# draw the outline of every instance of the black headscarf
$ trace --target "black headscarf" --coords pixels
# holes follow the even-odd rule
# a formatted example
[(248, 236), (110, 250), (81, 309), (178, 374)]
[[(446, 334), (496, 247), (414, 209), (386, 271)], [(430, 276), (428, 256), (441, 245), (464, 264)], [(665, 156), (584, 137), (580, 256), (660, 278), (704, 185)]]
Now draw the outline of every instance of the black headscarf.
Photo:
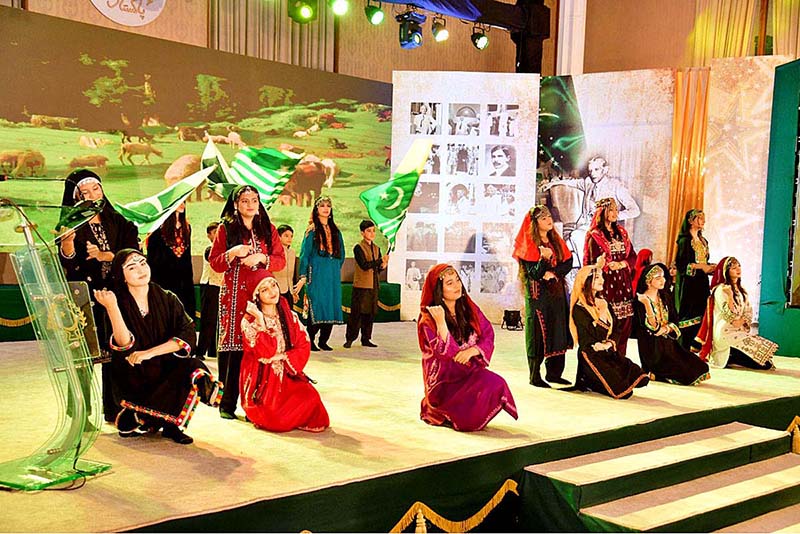
[[(241, 195), (245, 192), (252, 192), (260, 196), (258, 190), (249, 185), (239, 185), (229, 195), (225, 205), (220, 216), (225, 227), (228, 248), (244, 243), (244, 226), (235, 205)], [(272, 252), (272, 225), (268, 214), (262, 203), (259, 201), (259, 210), (253, 220), (253, 231), (257, 237), (264, 241), (270, 255)]]
[(123, 266), (129, 256), (135, 253), (146, 258), (146, 256), (139, 250), (131, 248), (126, 248), (120, 250), (116, 253), (112, 262), (110, 274), (111, 275), (112, 289), (119, 296), (123, 290), (127, 292), (127, 287), (124, 276)]
[[(678, 238), (687, 237), (691, 238), (690, 230), (691, 228), (691, 220), (698, 216), (698, 215), (703, 214), (703, 210), (699, 209), (691, 209), (686, 212), (679, 231)], [(698, 233), (702, 238), (702, 230)]]

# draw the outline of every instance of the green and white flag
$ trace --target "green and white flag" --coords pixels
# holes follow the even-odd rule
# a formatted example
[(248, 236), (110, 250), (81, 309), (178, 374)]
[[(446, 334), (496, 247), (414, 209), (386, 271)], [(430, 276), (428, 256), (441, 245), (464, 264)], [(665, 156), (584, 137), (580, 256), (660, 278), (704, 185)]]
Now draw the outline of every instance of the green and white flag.
[(201, 159), (201, 167), (217, 165), (217, 170), (209, 176), (209, 187), (216, 193), (225, 199), (235, 186), (244, 185), (250, 185), (258, 191), (262, 203), (268, 210), (281, 193), (303, 155), (282, 152), (276, 149), (268, 148), (259, 149), (250, 147), (243, 148), (234, 156), (234, 160), (229, 167), (216, 146), (209, 140)]
[(137, 201), (123, 205), (113, 203), (114, 207), (122, 216), (136, 225), (140, 234), (148, 234), (160, 227), (167, 218), (174, 213), (178, 206), (184, 202), (193, 192), (205, 180), (215, 171), (217, 167), (210, 167), (201, 170), (179, 181), (153, 196)]
[(364, 191), (359, 196), (366, 207), (370, 217), (388, 240), (388, 252), (393, 251), (395, 247), (396, 235), (406, 215), (421, 173), (429, 156), (432, 144), (431, 140), (418, 139), (413, 144), (401, 162), (393, 176), (389, 181)]

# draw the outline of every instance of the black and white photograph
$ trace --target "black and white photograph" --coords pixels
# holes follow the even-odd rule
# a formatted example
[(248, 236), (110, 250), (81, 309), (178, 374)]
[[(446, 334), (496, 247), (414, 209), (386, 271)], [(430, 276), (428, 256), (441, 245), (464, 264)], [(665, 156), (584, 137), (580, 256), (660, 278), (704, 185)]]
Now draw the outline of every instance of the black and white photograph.
[(439, 212), (439, 193), (440, 183), (418, 182), (414, 192), (412, 200), (409, 206), (409, 213), (435, 214)]
[(516, 176), (516, 155), (515, 148), (510, 145), (487, 145), (486, 152), (486, 172), (489, 177), (511, 177)]
[[(410, 226), (407, 235), (406, 250), (417, 252), (437, 252), (438, 232), (436, 223), (431, 222), (417, 221)], [(408, 220), (405, 224), (409, 224)]]
[(456, 270), (460, 278), (462, 283), (468, 294), (472, 292), (475, 270), (475, 262), (471, 261), (456, 261), (450, 263)]
[(425, 277), (430, 269), (437, 263), (435, 260), (425, 259), (407, 259), (406, 262), (405, 281), (404, 286), (407, 290), (421, 291)]
[(513, 249), (513, 240), (515, 236), (515, 225), (510, 223), (484, 223), (482, 229), (481, 247), (483, 254), (507, 257), (511, 256)]
[(444, 245), (445, 252), (454, 253), (475, 253), (476, 228), (472, 222), (461, 221), (452, 223), (445, 228)]
[(431, 135), (436, 135), (441, 133), (441, 113), (442, 103), (418, 102), (412, 102), (410, 108), (410, 121), (411, 125), (410, 134)]
[(480, 145), (470, 145), (462, 143), (451, 143), (447, 145), (446, 162), (446, 173), (450, 175), (460, 175), (477, 176), (479, 172), (480, 151), (481, 151)]
[(441, 153), (441, 146), (437, 144), (433, 144), (431, 148), (429, 156), (423, 169), (423, 174), (431, 174), (436, 175), (441, 174), (441, 166), (442, 162)]
[(512, 287), (513, 264), (501, 262), (482, 262), (480, 271), (480, 289), (481, 293), (498, 294)]
[(445, 189), (448, 193), (447, 204), (447, 213), (458, 215), (473, 215), (475, 212), (475, 205), (474, 184), (461, 182), (451, 182), (444, 185)]
[(512, 184), (491, 183), (482, 185), (483, 189), (482, 198), (477, 199), (476, 203), (479, 207), (480, 213), (488, 217), (502, 217), (515, 215), (515, 209), (514, 205), (516, 190), (516, 186)]
[(448, 128), (448, 135), (459, 135), (478, 136), (480, 132), (481, 105), (477, 104), (470, 104), (452, 103), (449, 105)]
[(487, 107), (487, 117), (489, 124), (489, 135), (503, 137), (518, 137), (518, 124), (519, 105), (513, 104), (489, 104)]

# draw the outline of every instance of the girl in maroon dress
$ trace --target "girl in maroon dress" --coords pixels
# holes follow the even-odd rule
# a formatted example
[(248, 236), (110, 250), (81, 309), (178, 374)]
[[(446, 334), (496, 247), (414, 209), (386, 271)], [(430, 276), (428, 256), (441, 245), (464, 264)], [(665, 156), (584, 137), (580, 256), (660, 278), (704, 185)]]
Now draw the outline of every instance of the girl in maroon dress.
[(240, 375), (241, 403), (248, 418), (257, 427), (268, 431), (283, 432), (297, 429), (320, 433), (329, 426), (329, 417), (318, 393), (303, 370), (310, 356), (310, 341), (307, 331), (281, 295), (277, 279), (262, 269), (248, 283), (248, 294), (253, 299), (247, 302), (247, 310), (241, 324), (244, 341), (244, 350)]
[(455, 269), (450, 265), (438, 264), (429, 271), (422, 292), (420, 314), (418, 320), (418, 337), (423, 356), (422, 362), (425, 394), (421, 404), (421, 419), (432, 425), (449, 425), (460, 431), (482, 430), (502, 409), (517, 420), (517, 411), (513, 397), (505, 380), (495, 373), (487, 369), (494, 350), (494, 334), (492, 326), (481, 311), (466, 293)]
[(633, 297), (632, 278), (637, 256), (625, 229), (617, 223), (618, 209), (616, 202), (613, 198), (604, 198), (596, 202), (596, 210), (585, 242), (583, 264), (590, 265), (595, 264), (601, 256), (605, 257), (603, 275), (605, 280), (602, 297), (610, 306), (614, 319), (614, 330), (611, 335), (616, 345), (617, 352), (624, 358), (633, 323)]
[(221, 215), (223, 222), (219, 227), (209, 258), (210, 267), (216, 272), (225, 273), (224, 284), (220, 291), (218, 360), (219, 374), (227, 392), (220, 405), (220, 416), (225, 419), (235, 419), (239, 388), (239, 378), (243, 347), (242, 342), (241, 323), (249, 296), (247, 292), (247, 281), (261, 270), (270, 272), (283, 269), (285, 265), (285, 254), (278, 234), (259, 198), (258, 192), (251, 186), (239, 186), (231, 192)]

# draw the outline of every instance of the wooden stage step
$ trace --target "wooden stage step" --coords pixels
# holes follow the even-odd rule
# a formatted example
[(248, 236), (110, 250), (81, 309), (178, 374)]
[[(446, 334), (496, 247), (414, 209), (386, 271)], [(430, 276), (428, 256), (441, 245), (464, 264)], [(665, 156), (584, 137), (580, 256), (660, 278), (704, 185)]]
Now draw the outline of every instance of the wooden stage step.
[(758, 532), (773, 533), (795, 533), (800, 532), (800, 504), (795, 504), (730, 526), (716, 531), (716, 532), (733, 533), (754, 533)]
[(724, 425), (561, 460), (526, 467), (526, 471), (536, 476), (548, 478), (574, 509), (581, 509), (630, 495), (684, 482), (688, 480), (787, 453), (791, 446), (789, 433), (734, 422)]
[(733, 524), (800, 502), (800, 455), (786, 454), (780, 456), (734, 468), (679, 484), (626, 497), (580, 510), (582, 518), (591, 530), (618, 531), (625, 530), (632, 531), (708, 532)]

